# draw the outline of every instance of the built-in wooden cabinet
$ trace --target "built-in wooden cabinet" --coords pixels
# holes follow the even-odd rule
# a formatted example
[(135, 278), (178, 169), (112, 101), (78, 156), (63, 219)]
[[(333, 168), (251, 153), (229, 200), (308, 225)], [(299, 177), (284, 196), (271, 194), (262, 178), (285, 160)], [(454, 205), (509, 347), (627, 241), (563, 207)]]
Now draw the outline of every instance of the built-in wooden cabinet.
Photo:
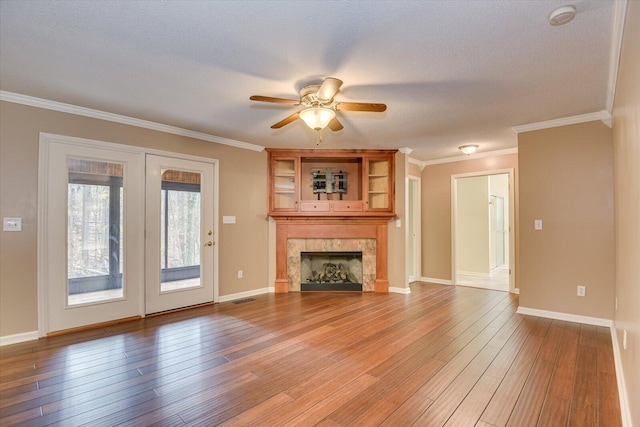
[(307, 150), (267, 149), (268, 157), (269, 215), (275, 217), (289, 216), (364, 217), (394, 217), (395, 185), (395, 150)]
[(297, 184), (298, 180), (298, 159), (294, 158), (279, 158), (272, 161), (272, 176), (271, 205), (270, 210), (274, 212), (293, 212), (297, 211), (298, 197), (298, 188)]

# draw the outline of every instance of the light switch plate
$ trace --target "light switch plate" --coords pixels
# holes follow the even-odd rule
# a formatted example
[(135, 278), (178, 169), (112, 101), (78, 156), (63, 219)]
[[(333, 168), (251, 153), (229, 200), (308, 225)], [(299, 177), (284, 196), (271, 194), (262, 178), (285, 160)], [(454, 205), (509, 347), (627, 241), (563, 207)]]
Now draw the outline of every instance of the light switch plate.
[(397, 228), (401, 228), (402, 224), (402, 220), (401, 219), (397, 219), (395, 222), (395, 224)]
[(223, 216), (223, 224), (235, 224), (236, 222), (236, 217), (234, 216)]
[(534, 229), (537, 230), (542, 230), (542, 221), (541, 219), (537, 219), (535, 220), (534, 221)]
[(16, 217), (7, 217), (3, 218), (3, 231), (13, 232), (17, 232), (22, 231), (22, 218)]

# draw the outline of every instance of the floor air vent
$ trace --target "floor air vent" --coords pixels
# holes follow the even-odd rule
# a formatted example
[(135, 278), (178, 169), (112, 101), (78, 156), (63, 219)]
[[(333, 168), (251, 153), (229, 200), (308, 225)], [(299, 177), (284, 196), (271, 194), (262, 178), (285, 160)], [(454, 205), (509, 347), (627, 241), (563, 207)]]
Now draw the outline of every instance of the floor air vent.
[(245, 299), (241, 299), (232, 301), (232, 303), (237, 304), (245, 303), (246, 302), (255, 301), (255, 299), (253, 298), (243, 298)]

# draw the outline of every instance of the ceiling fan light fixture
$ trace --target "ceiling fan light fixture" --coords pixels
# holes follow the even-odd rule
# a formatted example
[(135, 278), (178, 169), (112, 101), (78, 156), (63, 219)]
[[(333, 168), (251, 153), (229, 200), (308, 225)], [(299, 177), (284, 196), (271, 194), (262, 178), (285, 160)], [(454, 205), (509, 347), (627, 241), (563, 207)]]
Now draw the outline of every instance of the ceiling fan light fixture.
[(472, 145), (464, 145), (459, 147), (459, 148), (464, 154), (468, 155), (472, 154), (477, 150), (479, 146), (474, 144), (470, 144)]
[(329, 123), (336, 115), (333, 109), (317, 106), (315, 107), (311, 107), (303, 110), (299, 113), (299, 117), (306, 123), (308, 127), (314, 130), (318, 131), (324, 129)]

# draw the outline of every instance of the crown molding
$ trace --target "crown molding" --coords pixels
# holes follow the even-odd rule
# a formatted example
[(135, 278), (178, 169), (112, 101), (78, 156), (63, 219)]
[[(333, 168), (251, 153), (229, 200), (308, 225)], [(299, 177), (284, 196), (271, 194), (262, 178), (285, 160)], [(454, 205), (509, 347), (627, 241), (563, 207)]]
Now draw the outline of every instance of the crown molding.
[(498, 150), (483, 152), (477, 152), (473, 154), (469, 155), (464, 155), (446, 158), (424, 161), (422, 163), (423, 167), (433, 165), (447, 163), (457, 162), (497, 156), (503, 155), (514, 154), (518, 154), (518, 147), (514, 148)]
[(408, 147), (401, 147), (403, 148), (399, 148), (398, 150), (400, 153), (409, 155), (410, 154), (413, 152), (413, 149)]
[(408, 161), (411, 164), (413, 164), (419, 167), (421, 172), (423, 170), (425, 166), (423, 162), (417, 159), (415, 159), (409, 156)]
[(514, 132), (519, 133), (545, 129), (593, 121), (597, 121), (599, 120), (609, 127), (611, 127), (611, 114), (604, 110), (597, 112), (574, 116), (556, 119), (540, 122), (518, 126), (512, 128)]
[(34, 97), (4, 91), (0, 91), (0, 101), (4, 101), (72, 114), (87, 117), (153, 130), (206, 141), (248, 150), (260, 152), (264, 150), (262, 146), (194, 131), (182, 128), (111, 113)]
[(606, 111), (611, 115), (613, 111), (613, 107), (615, 96), (622, 44), (625, 20), (628, 0), (622, 0), (614, 2), (614, 13), (613, 22), (612, 41), (610, 53), (609, 76), (607, 90), (606, 107)]

